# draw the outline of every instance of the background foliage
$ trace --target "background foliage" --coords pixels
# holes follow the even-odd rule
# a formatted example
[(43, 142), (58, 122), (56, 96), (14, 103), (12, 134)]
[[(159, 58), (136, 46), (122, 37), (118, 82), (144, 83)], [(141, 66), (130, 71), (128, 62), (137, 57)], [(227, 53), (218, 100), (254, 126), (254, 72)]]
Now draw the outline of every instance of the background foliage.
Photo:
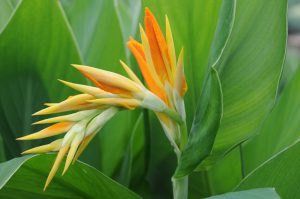
[[(150, 0), (63, 0), (59, 1), (45, 0), (0, 0), (0, 161), (5, 163), (0, 164), (0, 198), (17, 198), (21, 195), (26, 198), (109, 198), (172, 198), (172, 193), (170, 179), (176, 168), (176, 160), (171, 147), (153, 114), (142, 110), (129, 111), (120, 113), (104, 127), (84, 153), (80, 162), (76, 163), (64, 177), (57, 176), (47, 191), (42, 193), (42, 185), (53, 160), (53, 155), (28, 156), (18, 158), (22, 150), (41, 144), (37, 141), (31, 142), (16, 142), (15, 138), (38, 130), (42, 127), (30, 126), (39, 117), (31, 117), (32, 113), (42, 108), (44, 102), (55, 102), (73, 94), (71, 90), (60, 84), (56, 79), (71, 80), (80, 83), (89, 83), (69, 65), (73, 63), (90, 65), (124, 74), (119, 64), (120, 59), (124, 60), (140, 75), (136, 63), (126, 46), (129, 36), (137, 37), (137, 27), (143, 20), (144, 7), (149, 7), (157, 17), (160, 24), (164, 28), (164, 14), (168, 15), (172, 27), (177, 55), (181, 46), (185, 48), (185, 68), (189, 89), (185, 100), (186, 104), (188, 129), (197, 132), (199, 137), (208, 132), (207, 137), (213, 141), (216, 135), (214, 144), (208, 144), (204, 155), (205, 159), (190, 176), (189, 195), (191, 199), (232, 192), (210, 198), (260, 198), (279, 198), (275, 190), (284, 198), (293, 198), (298, 195), (297, 182), (300, 177), (298, 156), (299, 122), (299, 93), (300, 77), (297, 41), (291, 34), (290, 44), (286, 54), (287, 26), (287, 0), (260, 1), (234, 0), (190, 0), (186, 1)], [(217, 112), (214, 122), (223, 113), (219, 131), (202, 131), (207, 122), (197, 126), (197, 120), (193, 124), (194, 114), (202, 114), (197, 111), (198, 103), (202, 101), (200, 93), (208, 93), (205, 82), (209, 77), (211, 66), (218, 72), (222, 91), (223, 111)], [(299, 3), (295, 0), (290, 2), (289, 31), (296, 36), (299, 29), (297, 22)], [(203, 144), (197, 142), (196, 149), (203, 149)]]

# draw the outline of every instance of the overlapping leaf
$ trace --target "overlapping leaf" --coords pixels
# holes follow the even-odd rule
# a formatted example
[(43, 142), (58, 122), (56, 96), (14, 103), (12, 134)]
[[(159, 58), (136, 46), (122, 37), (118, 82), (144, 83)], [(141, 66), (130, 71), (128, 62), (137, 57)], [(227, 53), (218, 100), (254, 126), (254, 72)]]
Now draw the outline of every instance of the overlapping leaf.
[(296, 143), (286, 148), (280, 152), (269, 159), (256, 169), (247, 176), (240, 184), (237, 188), (237, 190), (244, 190), (259, 187), (274, 187), (281, 197), (286, 199), (290, 199), (297, 198), (300, 193), (299, 187), (300, 169), (299, 171), (300, 163), (300, 158), (299, 154), (300, 148), (300, 143), (296, 141)]
[[(238, 144), (244, 141), (253, 135), (273, 105), (276, 96), (277, 88), (282, 69), (285, 54), (286, 38), (287, 31), (286, 24), (286, 16), (287, 2), (282, 0), (268, 1), (259, 1), (261, 0), (248, 1), (244, 0), (240, 1), (224, 1), (225, 4), (230, 4), (234, 5), (233, 14), (233, 22), (232, 27), (220, 23), (214, 41), (212, 55), (219, 55), (214, 52), (221, 52), (221, 56), (215, 56), (210, 60), (210, 64), (215, 66), (219, 72), (221, 81), (224, 100), (224, 114), (218, 134), (214, 145), (212, 157), (206, 163), (206, 165), (221, 157)], [(225, 33), (229, 33), (228, 38), (224, 39)], [(223, 16), (224, 22), (229, 17)]]
[(39, 155), (37, 156), (26, 156), (14, 159), (4, 163), (0, 164), (0, 189), (0, 197), (8, 199), (22, 198), (27, 199), (38, 199), (42, 198), (49, 199), (60, 199), (64, 198), (81, 199), (96, 199), (101, 198), (105, 199), (118, 198), (125, 198), (132, 199), (140, 197), (119, 184), (110, 179), (95, 169), (81, 162), (77, 162), (68, 172), (65, 176), (56, 177), (45, 193), (43, 190), (43, 186), (47, 175), (51, 166), (49, 163), (54, 161), (56, 155)]

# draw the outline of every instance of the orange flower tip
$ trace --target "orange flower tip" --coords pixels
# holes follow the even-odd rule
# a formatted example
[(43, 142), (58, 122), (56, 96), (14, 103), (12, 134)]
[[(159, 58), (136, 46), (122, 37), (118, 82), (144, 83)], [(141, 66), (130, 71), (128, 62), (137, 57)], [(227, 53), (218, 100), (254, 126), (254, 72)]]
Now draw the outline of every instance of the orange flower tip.
[(152, 14), (152, 13), (148, 7), (145, 7), (145, 15), (148, 16)]

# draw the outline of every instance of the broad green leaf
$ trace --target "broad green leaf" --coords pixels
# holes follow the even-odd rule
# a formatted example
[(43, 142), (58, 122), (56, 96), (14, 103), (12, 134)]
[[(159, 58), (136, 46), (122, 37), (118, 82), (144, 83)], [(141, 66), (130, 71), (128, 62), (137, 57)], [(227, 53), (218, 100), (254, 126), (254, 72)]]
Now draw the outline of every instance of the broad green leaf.
[(32, 71), (28, 71), (21, 73), (16, 72), (14, 73), (2, 71), (1, 75), (0, 84), (0, 93), (5, 93), (5, 95), (1, 95), (0, 100), (0, 132), (3, 138), (6, 155), (8, 159), (19, 156), (23, 150), (42, 144), (50, 140), (48, 139), (29, 142), (23, 141), (16, 141), (16, 138), (29, 133), (39, 131), (45, 125), (30, 125), (34, 122), (45, 117), (31, 117), (31, 114), (39, 110), (42, 104), (47, 100), (47, 92), (39, 76)]
[(0, 127), (2, 136), (5, 141), (7, 157), (11, 158), (19, 155), (22, 149), (32, 146), (32, 142), (16, 142), (14, 138), (36, 131), (42, 127), (32, 127), (30, 122), (37, 121), (38, 117), (32, 118), (31, 114), (42, 108), (42, 104), (49, 100), (54, 101), (65, 98), (72, 94), (71, 89), (67, 88), (59, 83), (56, 79), (77, 79), (79, 83), (83, 80), (82, 76), (74, 69), (70, 67), (70, 63), (80, 63), (81, 60), (72, 36), (66, 22), (58, 1), (47, 0), (43, 1), (35, 0), (24, 0), (19, 3), (12, 18), (0, 35), (0, 70), (1, 84), (0, 111), (1, 119)]
[(175, 177), (179, 178), (189, 174), (209, 155), (212, 149), (215, 138), (219, 127), (223, 109), (222, 100), (222, 93), (221, 86), (217, 71), (212, 68), (205, 85), (204, 85), (202, 93), (199, 100), (194, 121), (189, 135), (188, 142), (185, 147), (179, 159), (178, 166), (175, 173)]
[[(243, 0), (237, 1), (232, 0), (222, 2), (225, 4), (234, 4), (233, 13), (228, 12), (228, 17), (233, 16), (232, 26), (225, 26), (221, 23), (216, 34), (212, 50), (212, 55), (217, 55), (219, 51), (221, 54), (212, 58), (209, 62), (218, 70), (222, 86), (224, 105), (224, 114), (219, 131), (214, 144), (212, 156), (206, 161), (204, 165), (208, 165), (223, 156), (240, 143), (248, 139), (253, 135), (273, 106), (282, 69), (283, 62), (285, 54), (287, 29), (286, 18), (287, 1), (283, 0), (265, 1), (257, 0), (249, 1)], [(224, 43), (223, 33), (230, 33)], [(220, 46), (219, 42), (224, 44)]]
[(259, 189), (245, 190), (247, 191), (232, 192), (216, 196), (213, 196), (206, 199), (242, 199), (240, 198), (247, 199), (280, 199), (281, 197), (276, 193), (275, 189), (271, 188), (257, 188)]
[(94, 168), (81, 162), (76, 162), (69, 170), (65, 176), (56, 176), (45, 192), (42, 189), (51, 166), (55, 158), (55, 155), (39, 155), (37, 156), (25, 156), (21, 158), (17, 158), (4, 163), (0, 164), (0, 187), (3, 187), (0, 191), (0, 197), (8, 199), (22, 198), (27, 199), (43, 198), (44, 199), (60, 199), (64, 198), (81, 199), (96, 199), (101, 198), (105, 199), (118, 198), (126, 198), (131, 199), (140, 197), (119, 184), (110, 179)]
[(286, 148), (269, 159), (252, 172), (245, 178), (241, 182), (237, 189), (238, 190), (244, 190), (259, 187), (274, 187), (281, 197), (285, 199), (291, 199), (298, 198), (300, 193), (299, 187), (300, 169), (299, 171), (300, 162), (300, 158), (299, 154), (300, 148), (300, 142), (296, 142), (296, 143)]
[(293, 143), (300, 138), (300, 125), (299, 121), (300, 115), (300, 110), (296, 107), (300, 107), (300, 96), (299, 92), (300, 86), (300, 70), (298, 70), (294, 73), (294, 77), (286, 84), (284, 89), (276, 105), (269, 116), (264, 123), (258, 135), (251, 140), (245, 144), (244, 150), (245, 158), (245, 164), (248, 173), (254, 169), (272, 156)]

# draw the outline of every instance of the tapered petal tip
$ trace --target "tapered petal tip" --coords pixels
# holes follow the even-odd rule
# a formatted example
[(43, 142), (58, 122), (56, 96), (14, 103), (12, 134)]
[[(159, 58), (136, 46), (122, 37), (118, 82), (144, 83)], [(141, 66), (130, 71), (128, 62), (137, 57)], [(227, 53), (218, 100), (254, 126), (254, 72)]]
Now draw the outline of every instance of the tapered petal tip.
[(16, 140), (28, 140), (27, 136), (24, 136), (16, 138)]
[(52, 106), (48, 107), (39, 111), (36, 112), (32, 114), (32, 116), (36, 116), (50, 114), (54, 112), (55, 110), (56, 109)]
[(152, 14), (151, 10), (147, 7), (145, 7), (145, 16), (147, 16), (152, 15)]
[(75, 64), (71, 64), (71, 66), (75, 67), (77, 70), (82, 71), (85, 67), (86, 66)]

